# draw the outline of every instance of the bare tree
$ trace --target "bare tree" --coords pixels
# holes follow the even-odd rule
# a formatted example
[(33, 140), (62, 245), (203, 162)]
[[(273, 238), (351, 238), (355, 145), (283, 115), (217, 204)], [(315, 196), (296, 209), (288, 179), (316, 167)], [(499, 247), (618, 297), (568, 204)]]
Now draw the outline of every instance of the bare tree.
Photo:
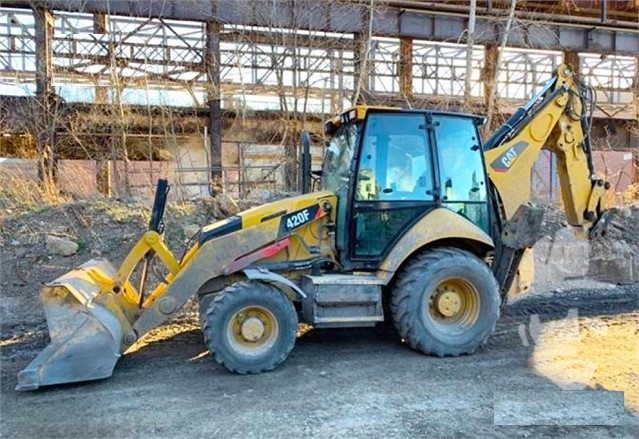
[(466, 101), (471, 97), (472, 82), (472, 69), (473, 51), (475, 27), (476, 8), (477, 4), (476, 0), (470, 0), (468, 26), (466, 34), (467, 45), (466, 60), (466, 71), (465, 78), (464, 97)]
[(484, 132), (484, 137), (488, 135), (491, 129), (496, 112), (496, 96), (497, 89), (496, 85), (498, 81), (499, 74), (501, 67), (501, 61), (504, 50), (506, 47), (508, 39), (514, 19), (515, 11), (517, 0), (511, 0), (510, 5), (508, 18), (505, 25), (504, 32), (495, 64), (493, 72), (493, 78), (490, 79), (492, 86), (490, 89), (490, 94), (487, 98), (487, 120), (483, 128)]

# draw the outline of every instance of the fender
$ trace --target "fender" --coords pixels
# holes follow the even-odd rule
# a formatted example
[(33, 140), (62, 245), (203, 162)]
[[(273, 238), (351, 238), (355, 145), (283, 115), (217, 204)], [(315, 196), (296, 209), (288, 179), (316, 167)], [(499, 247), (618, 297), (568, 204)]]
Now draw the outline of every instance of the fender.
[(494, 249), (494, 243), (490, 236), (470, 221), (446, 208), (437, 208), (426, 215), (415, 224), (403, 235), (380, 265), (378, 276), (388, 283), (404, 261), (421, 248), (433, 242), (448, 238), (464, 240), (474, 242), (488, 249)]
[(302, 291), (298, 286), (288, 279), (278, 274), (263, 268), (256, 268), (254, 269), (247, 269), (243, 270), (243, 272), (249, 280), (262, 280), (268, 282), (275, 283), (279, 283), (287, 286), (297, 293), (300, 298), (307, 299), (307, 294)]

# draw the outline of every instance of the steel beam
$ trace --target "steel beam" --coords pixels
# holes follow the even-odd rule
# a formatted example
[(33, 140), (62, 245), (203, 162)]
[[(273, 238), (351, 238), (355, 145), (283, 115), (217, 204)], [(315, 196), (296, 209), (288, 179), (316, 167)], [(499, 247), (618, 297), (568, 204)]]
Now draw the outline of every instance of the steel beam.
[[(217, 10), (212, 6), (217, 0), (48, 0), (44, 3), (55, 9), (74, 12), (103, 13), (143, 17), (156, 17), (182, 20), (205, 21), (215, 19), (225, 23), (269, 27), (273, 26), (316, 31), (356, 33), (366, 31), (368, 27), (363, 19), (364, 4), (349, 1), (331, 2), (315, 2), (304, 0), (292, 2), (280, 0), (258, 5), (256, 0), (220, 0)], [(639, 31), (635, 23), (607, 20), (604, 24), (598, 19), (591, 20), (587, 17), (539, 14), (518, 10), (516, 17), (519, 25), (509, 38), (509, 46), (536, 49), (591, 51), (633, 56), (639, 51)], [(466, 28), (468, 13), (467, 8), (456, 6), (411, 2), (411, 7), (404, 7), (401, 2), (390, 2), (375, 12), (373, 19), (373, 30), (376, 35), (407, 37), (437, 41), (456, 41)], [(475, 44), (489, 44), (499, 42), (506, 17), (483, 10), (478, 12), (475, 37)], [(11, 0), (3, 2), (3, 6), (20, 7), (29, 7), (32, 2), (27, 0)]]

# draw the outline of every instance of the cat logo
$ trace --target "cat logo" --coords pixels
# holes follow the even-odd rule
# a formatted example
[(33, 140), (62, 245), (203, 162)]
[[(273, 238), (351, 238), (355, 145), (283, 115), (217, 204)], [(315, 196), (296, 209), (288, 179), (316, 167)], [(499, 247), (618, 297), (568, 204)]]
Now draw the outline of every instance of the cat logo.
[(505, 172), (510, 169), (513, 164), (519, 156), (522, 151), (528, 146), (528, 142), (524, 141), (520, 141), (515, 144), (509, 148), (503, 153), (496, 158), (491, 164), (494, 171), (499, 172)]

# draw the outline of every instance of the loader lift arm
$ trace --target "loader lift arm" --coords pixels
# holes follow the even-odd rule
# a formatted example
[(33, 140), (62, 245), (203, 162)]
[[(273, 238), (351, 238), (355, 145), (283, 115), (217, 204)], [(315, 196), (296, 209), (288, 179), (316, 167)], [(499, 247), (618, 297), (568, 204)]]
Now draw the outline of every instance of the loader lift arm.
[(590, 137), (590, 131), (595, 95), (591, 87), (579, 81), (567, 65), (560, 65), (555, 74), (527, 104), (517, 110), (484, 144), (484, 153), (487, 171), (495, 192), (501, 220), (501, 237), (496, 253), (496, 260), (492, 267), (504, 296), (510, 288), (524, 253), (537, 241), (543, 213), (541, 209), (530, 205), (532, 167), (543, 148), (555, 154), (564, 210), (568, 221), (578, 235), (593, 238), (603, 235), (613, 210), (606, 210), (604, 195), (610, 184), (594, 175)]

